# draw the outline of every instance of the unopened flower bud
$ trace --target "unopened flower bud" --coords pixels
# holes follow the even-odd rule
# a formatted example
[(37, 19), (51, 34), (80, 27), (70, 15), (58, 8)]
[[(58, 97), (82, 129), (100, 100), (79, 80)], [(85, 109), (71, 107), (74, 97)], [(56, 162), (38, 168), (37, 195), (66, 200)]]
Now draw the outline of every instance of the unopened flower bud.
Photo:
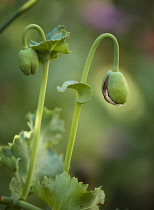
[(108, 103), (110, 103), (114, 105), (121, 106), (125, 104), (127, 100), (128, 94), (128, 85), (122, 73), (118, 72), (114, 72), (111, 70), (107, 72), (103, 80), (102, 87), (102, 92), (105, 99)]
[(37, 72), (39, 64), (39, 62), (37, 54), (34, 49), (30, 48), (26, 48), (28, 49), (21, 50), (19, 53), (18, 59), (19, 61), (19, 66), (22, 71), (25, 75), (35, 74)]

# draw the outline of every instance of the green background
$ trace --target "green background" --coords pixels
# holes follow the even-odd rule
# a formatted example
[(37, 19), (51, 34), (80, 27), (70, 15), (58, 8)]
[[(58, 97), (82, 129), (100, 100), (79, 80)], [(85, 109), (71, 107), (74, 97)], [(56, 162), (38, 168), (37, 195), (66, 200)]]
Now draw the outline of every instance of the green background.
[[(66, 131), (58, 149), (60, 153), (65, 153), (74, 108), (75, 98), (74, 92), (70, 90), (65, 93), (58, 93), (56, 87), (62, 85), (64, 81), (71, 80), (80, 81), (81, 76), (87, 55), (90, 48), (95, 39), (101, 34), (107, 32), (112, 33), (117, 37), (120, 47), (120, 70), (125, 76), (129, 86), (129, 96), (127, 104), (122, 107), (116, 107), (105, 102), (101, 92), (101, 85), (103, 77), (107, 71), (112, 68), (113, 56), (113, 49), (112, 42), (107, 39), (102, 42), (98, 48), (94, 57), (87, 83), (91, 85), (93, 92), (92, 100), (88, 103), (82, 106), (78, 130), (71, 166), (71, 176), (75, 175), (79, 180), (90, 184), (90, 189), (102, 185), (106, 195), (105, 206), (101, 209), (108, 210), (114, 210), (117, 208), (120, 210), (154, 210), (154, 181), (153, 177), (154, 173), (154, 132), (153, 128), (154, 120), (154, 36), (154, 13), (153, 15), (154, 3), (152, 0), (147, 1), (99, 0), (40, 0), (35, 6), (15, 20), (4, 32), (0, 34), (0, 144), (7, 144), (7, 142), (12, 142), (14, 135), (19, 133), (22, 129), (28, 129), (26, 122), (26, 115), (29, 111), (34, 112), (36, 109), (41, 79), (42, 69), (41, 65), (38, 73), (28, 77), (22, 74), (18, 66), (18, 52), (22, 48), (21, 41), (22, 30), (29, 24), (34, 23), (40, 25), (46, 34), (59, 24), (66, 26), (66, 30), (71, 32), (68, 42), (69, 48), (72, 52), (70, 55), (60, 55), (59, 59), (51, 61), (45, 105), (49, 110), (58, 107), (63, 108), (62, 117), (65, 121), (65, 125)], [(2, 23), (18, 8), (27, 1), (4, 0), (0, 0), (0, 23)], [(1, 167), (0, 172), (0, 194), (9, 196), (8, 184), (12, 176), (7, 168)], [(34, 31), (29, 33), (29, 38), (39, 42), (40, 36)], [(39, 201), (34, 201), (37, 205)]]

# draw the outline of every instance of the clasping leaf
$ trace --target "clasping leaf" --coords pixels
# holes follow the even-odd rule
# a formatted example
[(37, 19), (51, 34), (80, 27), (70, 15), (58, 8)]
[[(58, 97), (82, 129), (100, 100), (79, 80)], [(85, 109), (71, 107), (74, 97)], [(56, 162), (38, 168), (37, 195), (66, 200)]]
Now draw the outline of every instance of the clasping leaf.
[(65, 54), (69, 54), (70, 52), (68, 49), (68, 45), (65, 41), (69, 36), (70, 33), (66, 31), (64, 26), (63, 26), (60, 25), (55, 28), (49, 33), (48, 33), (46, 37), (46, 41), (40, 42), (31, 41), (29, 45), (32, 48), (37, 52), (39, 58), (39, 62), (42, 64), (44, 63), (46, 59), (48, 59), (52, 60), (58, 58), (58, 54), (60, 53)]
[(68, 89), (72, 89), (76, 91), (77, 95), (76, 93), (76, 99), (77, 97), (76, 102), (77, 102), (82, 104), (87, 102), (91, 100), (92, 91), (90, 86), (85, 83), (82, 83), (74, 81), (67, 81), (60, 87), (58, 86), (57, 88), (59, 92), (64, 92)]

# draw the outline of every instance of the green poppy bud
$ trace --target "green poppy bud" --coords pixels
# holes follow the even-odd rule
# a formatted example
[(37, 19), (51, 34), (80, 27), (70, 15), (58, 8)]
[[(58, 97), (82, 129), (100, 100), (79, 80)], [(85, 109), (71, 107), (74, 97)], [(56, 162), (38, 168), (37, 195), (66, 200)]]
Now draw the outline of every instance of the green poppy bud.
[(35, 50), (31, 48), (29, 48), (27, 49), (21, 50), (19, 53), (18, 59), (19, 61), (19, 66), (22, 71), (25, 75), (35, 74), (37, 72), (39, 64), (39, 62), (37, 54)]
[(121, 106), (125, 104), (127, 100), (128, 94), (128, 86), (126, 81), (122, 73), (118, 72), (114, 72), (111, 70), (107, 72), (103, 80), (102, 87), (102, 92), (104, 97), (107, 102), (112, 104), (114, 105)]

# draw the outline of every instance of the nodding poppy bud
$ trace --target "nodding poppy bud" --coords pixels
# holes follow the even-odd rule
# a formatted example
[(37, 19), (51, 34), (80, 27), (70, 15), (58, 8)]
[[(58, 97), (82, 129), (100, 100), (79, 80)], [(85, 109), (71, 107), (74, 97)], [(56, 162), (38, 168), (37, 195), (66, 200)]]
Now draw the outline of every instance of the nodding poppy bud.
[(35, 74), (37, 72), (39, 64), (39, 62), (37, 54), (32, 48), (26, 48), (28, 49), (21, 50), (19, 53), (18, 59), (19, 61), (19, 66), (22, 71), (25, 75)]
[(102, 87), (102, 92), (104, 97), (107, 102), (112, 104), (114, 105), (121, 106), (125, 104), (127, 100), (128, 94), (128, 86), (126, 81), (122, 73), (118, 72), (114, 72), (111, 70), (107, 72), (103, 80)]

